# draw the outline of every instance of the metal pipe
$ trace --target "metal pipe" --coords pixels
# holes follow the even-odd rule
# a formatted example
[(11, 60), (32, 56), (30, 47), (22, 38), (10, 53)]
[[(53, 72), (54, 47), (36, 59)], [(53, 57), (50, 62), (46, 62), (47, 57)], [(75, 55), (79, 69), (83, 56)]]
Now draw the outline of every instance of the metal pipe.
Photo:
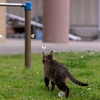
[(31, 10), (25, 10), (25, 66), (26, 68), (30, 68), (31, 66), (31, 23), (30, 25), (31, 19)]
[[(19, 7), (23, 7), (23, 4), (21, 3), (0, 3), (0, 6), (8, 6)], [(24, 6), (26, 6), (25, 4)]]

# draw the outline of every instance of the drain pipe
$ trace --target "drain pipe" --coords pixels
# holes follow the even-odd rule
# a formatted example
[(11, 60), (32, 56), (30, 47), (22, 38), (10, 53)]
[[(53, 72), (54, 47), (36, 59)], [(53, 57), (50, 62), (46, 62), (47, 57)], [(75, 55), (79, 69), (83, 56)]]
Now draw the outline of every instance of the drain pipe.
[(100, 0), (98, 0), (98, 39), (100, 39)]

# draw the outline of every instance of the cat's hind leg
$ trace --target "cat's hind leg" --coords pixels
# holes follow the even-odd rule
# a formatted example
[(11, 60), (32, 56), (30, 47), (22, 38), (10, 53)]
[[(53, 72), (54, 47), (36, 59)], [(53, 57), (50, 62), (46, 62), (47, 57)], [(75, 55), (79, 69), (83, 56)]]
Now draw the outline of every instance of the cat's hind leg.
[(51, 89), (49, 90), (53, 91), (55, 86), (55, 84), (52, 80), (51, 83)]
[(46, 77), (44, 77), (44, 79), (46, 87), (49, 87), (49, 79)]
[(55, 84), (57, 85), (57, 86), (60, 90), (65, 92), (65, 95), (68, 99), (69, 93), (69, 89), (65, 82), (60, 82)]

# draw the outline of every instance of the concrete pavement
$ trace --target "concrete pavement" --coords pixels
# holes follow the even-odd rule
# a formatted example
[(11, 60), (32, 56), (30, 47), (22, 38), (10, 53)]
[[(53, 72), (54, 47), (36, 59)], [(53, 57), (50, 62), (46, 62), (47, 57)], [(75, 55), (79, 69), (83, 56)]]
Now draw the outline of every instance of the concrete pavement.
[[(59, 52), (63, 51), (66, 52), (70, 51), (79, 52), (83, 52), (88, 50), (99, 51), (100, 51), (100, 40), (90, 41), (69, 41), (69, 42), (68, 44), (54, 43), (43, 43), (42, 40), (38, 40), (32, 39), (31, 42), (31, 49), (32, 53), (41, 53), (43, 51), (41, 47), (42, 46), (46, 46), (47, 48), (45, 50), (46, 53), (51, 51), (51, 50)], [(6, 39), (6, 41), (0, 41), (0, 54), (6, 54), (10, 53), (11, 54), (15, 54), (24, 53), (25, 50), (23, 49), (25, 48), (24, 43), (25, 42), (24, 39), (18, 39), (12, 38), (14, 39)]]

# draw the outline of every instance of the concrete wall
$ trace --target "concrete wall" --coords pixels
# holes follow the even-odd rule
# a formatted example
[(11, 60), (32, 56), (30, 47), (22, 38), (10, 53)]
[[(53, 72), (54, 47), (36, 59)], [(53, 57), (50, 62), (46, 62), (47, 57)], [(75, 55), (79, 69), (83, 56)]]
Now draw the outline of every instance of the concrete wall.
[(70, 24), (71, 28), (73, 28), (76, 32), (76, 34), (88, 40), (90, 40), (96, 38), (97, 34), (98, 20), (98, 0), (70, 0)]
[(98, 27), (96, 26), (71, 26), (72, 30), (73, 28), (76, 34), (77, 35), (83, 38), (83, 40), (92, 40), (97, 39), (98, 29)]
[[(42, 0), (27, 0), (28, 1), (32, 2), (32, 7), (31, 14), (31, 18), (32, 18), (37, 15), (43, 15), (43, 7)], [(15, 7), (7, 7), (7, 12), (10, 13), (21, 16), (22, 17), (24, 17), (24, 10), (23, 9), (25, 8)], [(8, 3), (24, 3), (26, 0), (7, 0)]]
[(98, 25), (98, 0), (70, 0), (70, 25), (78, 25), (76, 26), (81, 25), (90, 26), (91, 24), (92, 26), (95, 25), (93, 26)]
[[(6, 39), (6, 16), (5, 15), (6, 11), (6, 7), (1, 7), (0, 5), (0, 34), (3, 35), (3, 38), (0, 38), (0, 41), (2, 41)], [(0, 0), (0, 3), (5, 2), (7, 1), (5, 0)]]

